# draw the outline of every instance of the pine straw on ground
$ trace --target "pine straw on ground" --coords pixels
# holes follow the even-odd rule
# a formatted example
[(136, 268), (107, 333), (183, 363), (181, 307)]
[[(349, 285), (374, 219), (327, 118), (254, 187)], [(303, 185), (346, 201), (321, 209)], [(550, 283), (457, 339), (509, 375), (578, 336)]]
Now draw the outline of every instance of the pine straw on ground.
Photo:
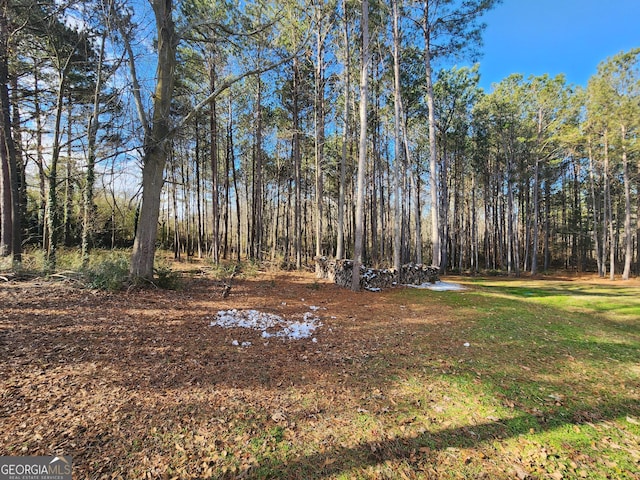
[[(501, 439), (529, 431), (475, 410), (457, 416), (452, 408), (459, 399), (449, 397), (441, 375), (454, 373), (474, 358), (463, 344), (473, 319), (457, 314), (453, 307), (412, 303), (394, 291), (354, 293), (315, 279), (308, 273), (263, 274), (259, 278), (235, 281), (229, 298), (222, 299), (220, 284), (206, 277), (189, 279), (180, 291), (150, 290), (114, 293), (83, 290), (62, 283), (14, 282), (0, 287), (0, 455), (73, 455), (74, 478), (349, 478), (353, 475), (383, 478), (426, 478), (484, 476), (488, 478), (537, 478), (530, 464), (524, 465), (523, 453), (501, 448)], [(314, 335), (318, 341), (262, 339), (259, 332), (208, 327), (218, 310), (251, 308), (284, 316), (301, 314), (316, 306), (323, 325)], [(415, 378), (422, 379), (419, 396), (407, 395)], [(253, 343), (247, 349), (231, 345), (234, 339)], [(425, 413), (417, 419), (415, 409)], [(483, 372), (476, 372), (479, 383)]]

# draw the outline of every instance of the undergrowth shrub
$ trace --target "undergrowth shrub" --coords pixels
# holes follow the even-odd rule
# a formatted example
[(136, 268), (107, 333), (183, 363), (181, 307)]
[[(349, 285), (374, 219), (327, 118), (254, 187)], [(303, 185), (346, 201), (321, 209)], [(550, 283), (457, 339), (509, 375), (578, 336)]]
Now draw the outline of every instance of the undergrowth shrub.
[(214, 279), (219, 280), (226, 281), (232, 276), (237, 279), (246, 279), (255, 277), (260, 272), (260, 263), (250, 260), (248, 261), (243, 261), (239, 262), (231, 261), (223, 261), (217, 264), (212, 263), (210, 273)]
[(89, 265), (85, 270), (84, 274), (86, 281), (88, 287), (103, 290), (117, 291), (123, 288), (128, 284), (129, 270), (129, 258), (121, 253), (113, 253)]
[(0, 258), (0, 271), (13, 271), (16, 275), (25, 274), (34, 274), (32, 275), (40, 274), (44, 268), (44, 254), (41, 249), (37, 249), (26, 247), (22, 253), (21, 258), (21, 262), (12, 262), (11, 257)]
[(155, 277), (153, 282), (155, 286), (162, 289), (175, 290), (179, 289), (181, 286), (181, 281), (180, 277), (178, 273), (173, 271), (169, 266), (162, 265), (154, 268)]
[(77, 272), (82, 270), (83, 261), (81, 252), (77, 249), (67, 248), (59, 248), (57, 253), (56, 271), (70, 271)]

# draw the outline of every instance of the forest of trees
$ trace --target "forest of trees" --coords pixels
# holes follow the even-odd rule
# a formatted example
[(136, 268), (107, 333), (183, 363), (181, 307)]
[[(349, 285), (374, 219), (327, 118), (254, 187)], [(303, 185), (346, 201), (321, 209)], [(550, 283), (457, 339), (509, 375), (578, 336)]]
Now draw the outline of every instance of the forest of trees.
[(351, 258), (369, 265), (398, 266), (406, 262), (432, 263), (445, 272), (538, 273), (558, 268), (627, 277), (640, 271), (640, 47), (603, 60), (586, 87), (567, 84), (564, 77), (510, 75), (486, 92), (481, 87), (477, 60), (481, 52), (482, 14), (500, 3), (495, 0), (323, 0), (258, 0), (254, 1), (166, 0), (0, 0), (0, 215), (0, 254), (18, 263), (24, 248), (42, 248), (50, 271), (56, 271), (56, 252), (63, 246), (81, 249), (86, 260), (94, 248), (132, 248), (131, 277), (152, 277), (155, 249), (165, 247), (181, 257), (268, 261), (289, 269), (312, 265), (316, 256)]

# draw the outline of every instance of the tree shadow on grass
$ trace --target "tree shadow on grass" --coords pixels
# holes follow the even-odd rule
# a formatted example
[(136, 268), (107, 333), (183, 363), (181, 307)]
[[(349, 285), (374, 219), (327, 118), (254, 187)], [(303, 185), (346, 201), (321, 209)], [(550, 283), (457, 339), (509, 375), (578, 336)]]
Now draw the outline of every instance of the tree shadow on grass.
[[(526, 286), (484, 285), (481, 287), (487, 291), (498, 291), (515, 297), (528, 298), (540, 298), (558, 296), (581, 297), (595, 297), (610, 298), (618, 300), (624, 297), (628, 297), (631, 299), (637, 299), (637, 294), (631, 286), (622, 284), (623, 285), (559, 285), (551, 283), (543, 286), (536, 285)], [(607, 292), (601, 291), (605, 287)]]
[[(398, 437), (380, 441), (359, 443), (352, 447), (338, 447), (327, 452), (311, 454), (291, 461), (266, 461), (250, 477), (255, 478), (311, 479), (345, 474), (354, 469), (361, 469), (396, 461), (405, 461), (418, 471), (426, 464), (432, 464), (434, 455), (441, 451), (450, 450), (455, 452), (459, 449), (478, 447), (496, 440), (501, 441), (530, 433), (533, 428), (537, 433), (554, 430), (569, 425), (613, 420), (621, 416), (636, 416), (640, 414), (640, 405), (631, 399), (620, 402), (599, 404), (548, 415), (551, 412), (542, 412), (538, 415), (523, 414), (510, 418), (473, 425), (446, 429), (435, 432), (427, 432), (414, 436)], [(513, 477), (505, 474), (509, 478)]]

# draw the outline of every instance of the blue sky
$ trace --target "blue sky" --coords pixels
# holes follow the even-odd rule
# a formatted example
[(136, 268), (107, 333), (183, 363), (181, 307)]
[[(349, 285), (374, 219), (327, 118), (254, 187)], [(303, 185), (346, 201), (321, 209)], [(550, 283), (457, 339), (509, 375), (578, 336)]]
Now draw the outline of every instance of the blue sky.
[(640, 0), (502, 0), (504, 1), (483, 17), (487, 25), (484, 35), (483, 55), (480, 60), (481, 86), (488, 92), (492, 83), (498, 82), (512, 73), (523, 73), (525, 77), (547, 73), (552, 76), (564, 72), (569, 83), (586, 85), (588, 78), (596, 72), (598, 64), (603, 60), (621, 51), (640, 46)]

